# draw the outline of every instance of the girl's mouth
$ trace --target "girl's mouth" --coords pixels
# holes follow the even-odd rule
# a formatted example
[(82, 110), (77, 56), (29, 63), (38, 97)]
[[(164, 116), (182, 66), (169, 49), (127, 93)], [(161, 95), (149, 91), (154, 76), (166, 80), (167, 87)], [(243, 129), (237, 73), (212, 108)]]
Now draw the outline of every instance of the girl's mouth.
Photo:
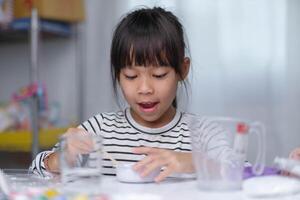
[(155, 110), (156, 106), (158, 103), (159, 102), (147, 102), (145, 103), (138, 103), (138, 104), (142, 110), (142, 111), (147, 112), (153, 112)]

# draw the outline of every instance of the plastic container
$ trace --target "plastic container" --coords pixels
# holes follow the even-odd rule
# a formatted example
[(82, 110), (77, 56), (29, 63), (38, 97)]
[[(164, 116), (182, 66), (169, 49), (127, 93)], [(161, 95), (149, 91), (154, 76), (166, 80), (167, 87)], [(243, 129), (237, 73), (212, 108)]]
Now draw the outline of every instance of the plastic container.
[(252, 174), (256, 176), (260, 175), (264, 172), (265, 154), (265, 132), (264, 125), (258, 122), (253, 122), (246, 120), (222, 117), (209, 118), (204, 122), (197, 116), (193, 116), (189, 125), (189, 129), (191, 133), (192, 149), (193, 159), (197, 175), (197, 180), (199, 189), (207, 191), (237, 190), (241, 189), (242, 185), (245, 164), (248, 147), (248, 134), (257, 134), (256, 142), (257, 154), (256, 161), (251, 169)]
[(141, 177), (139, 173), (134, 170), (133, 167), (135, 163), (125, 162), (119, 162), (117, 166), (116, 165), (116, 170), (117, 180), (121, 182), (132, 183), (149, 183), (154, 182), (155, 177), (160, 173), (160, 169), (159, 168), (155, 170), (147, 176), (145, 177)]
[[(102, 152), (101, 148), (102, 144), (101, 142), (102, 140), (101, 136), (89, 134), (83, 134), (79, 135), (75, 134), (65, 135), (60, 138), (60, 149), (59, 147), (60, 162), (61, 180), (63, 187), (63, 191), (68, 194), (81, 193), (95, 195), (99, 194), (101, 191), (99, 190), (101, 182), (101, 172)], [(69, 144), (76, 144), (81, 146), (84, 151), (80, 152), (81, 151), (74, 152), (69, 150)]]

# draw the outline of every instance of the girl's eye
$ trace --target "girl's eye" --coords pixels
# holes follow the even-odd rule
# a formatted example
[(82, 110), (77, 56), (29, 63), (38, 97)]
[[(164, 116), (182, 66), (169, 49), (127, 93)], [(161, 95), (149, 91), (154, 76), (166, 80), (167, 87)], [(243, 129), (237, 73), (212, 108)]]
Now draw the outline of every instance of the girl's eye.
[(153, 77), (160, 79), (165, 77), (167, 74), (168, 73), (164, 73), (162, 74), (157, 74), (155, 75), (154, 73)]
[(136, 76), (138, 75), (124, 75), (126, 79), (132, 80), (138, 77)]

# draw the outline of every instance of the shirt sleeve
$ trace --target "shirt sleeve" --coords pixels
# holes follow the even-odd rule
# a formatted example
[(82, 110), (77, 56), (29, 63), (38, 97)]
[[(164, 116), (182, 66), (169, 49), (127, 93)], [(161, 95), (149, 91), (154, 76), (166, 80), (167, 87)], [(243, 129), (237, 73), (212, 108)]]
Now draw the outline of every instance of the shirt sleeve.
[(44, 151), (39, 153), (32, 162), (29, 168), (29, 170), (33, 172), (33, 173), (43, 177), (52, 177), (53, 175), (53, 174), (47, 171), (45, 167), (44, 161), (44, 157), (45, 158), (49, 155), (55, 151), (55, 146), (52, 150), (48, 151)]

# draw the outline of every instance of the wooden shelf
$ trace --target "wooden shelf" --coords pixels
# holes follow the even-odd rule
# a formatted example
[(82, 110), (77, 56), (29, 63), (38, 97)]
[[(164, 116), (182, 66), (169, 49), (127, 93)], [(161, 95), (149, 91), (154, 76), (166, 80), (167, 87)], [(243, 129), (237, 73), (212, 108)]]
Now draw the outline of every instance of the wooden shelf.
[[(17, 151), (26, 152), (31, 152), (32, 144), (32, 133), (29, 131), (26, 130), (22, 131), (16, 131), (0, 132), (0, 151), (8, 151), (13, 152)], [(60, 136), (65, 132), (66, 132), (67, 128), (52, 128), (54, 129), (50, 129), (40, 130), (39, 135), (39, 148), (42, 149), (49, 149), (55, 145), (58, 141)]]
[[(18, 19), (9, 24), (8, 28), (4, 29), (0, 29), (0, 42), (14, 42), (22, 40), (28, 40), (31, 26), (31, 19), (29, 18), (24, 18), (22, 19)], [(47, 38), (68, 37), (71, 35), (72, 31), (72, 26), (70, 23), (55, 21), (41, 19), (39, 20), (40, 26), (40, 33), (42, 36)]]

